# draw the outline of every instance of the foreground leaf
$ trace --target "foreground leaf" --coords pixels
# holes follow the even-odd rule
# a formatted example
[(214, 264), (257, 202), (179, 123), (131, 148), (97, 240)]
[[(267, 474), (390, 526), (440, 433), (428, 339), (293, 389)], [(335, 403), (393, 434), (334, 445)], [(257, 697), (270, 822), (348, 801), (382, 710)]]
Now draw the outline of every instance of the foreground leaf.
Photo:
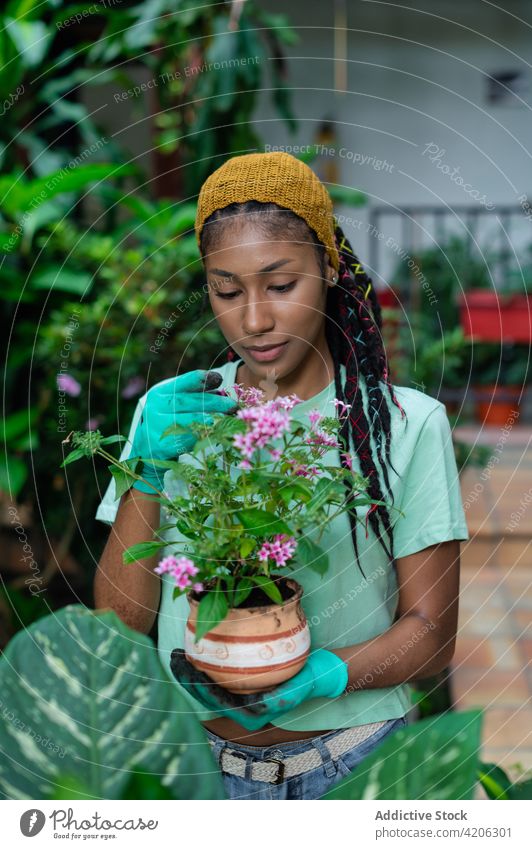
[(125, 795), (132, 776), (139, 771), (154, 776), (175, 799), (197, 799), (224, 798), (221, 776), (215, 766), (204, 731), (188, 701), (163, 668), (154, 645), (148, 637), (127, 627), (113, 611), (91, 611), (80, 605), (71, 605), (37, 622), (11, 639), (0, 662), (0, 685), (3, 707), (0, 719), (2, 754), (0, 761), (0, 793), (10, 799), (71, 798), (64, 779), (70, 775), (77, 798), (120, 799)]
[(447, 713), (422, 720), (397, 731), (387, 738), (353, 770), (352, 776), (347, 777), (321, 798), (325, 799), (348, 799), (433, 800), (442, 799), (457, 800), (472, 799), (475, 791), (482, 716), (482, 710), (473, 710), (464, 712)]

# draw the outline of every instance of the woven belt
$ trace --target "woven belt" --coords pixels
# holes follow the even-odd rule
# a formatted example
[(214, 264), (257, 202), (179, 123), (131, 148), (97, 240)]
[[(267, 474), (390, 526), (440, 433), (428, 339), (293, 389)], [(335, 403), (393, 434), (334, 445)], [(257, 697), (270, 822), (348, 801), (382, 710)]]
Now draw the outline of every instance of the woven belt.
[[(318, 750), (313, 747), (307, 751), (297, 755), (284, 758), (272, 758), (256, 761), (252, 764), (251, 775), (252, 780), (258, 780), (278, 784), (282, 783), (284, 779), (307, 772), (320, 766), (324, 762)], [(324, 744), (330, 753), (333, 761), (357, 744), (365, 740), (377, 732), (389, 720), (352, 727), (338, 733)], [(241, 777), (245, 777), (246, 754), (230, 749), (223, 749), (220, 760), (220, 768), (225, 772)], [(209, 739), (209, 743), (214, 747), (214, 741)]]

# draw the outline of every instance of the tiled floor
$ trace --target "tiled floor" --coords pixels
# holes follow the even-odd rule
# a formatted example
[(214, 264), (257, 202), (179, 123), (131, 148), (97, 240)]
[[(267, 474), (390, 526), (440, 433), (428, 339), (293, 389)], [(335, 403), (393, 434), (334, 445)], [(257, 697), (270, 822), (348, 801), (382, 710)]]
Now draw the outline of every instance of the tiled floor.
[(479, 436), (482, 443), (492, 447), (491, 460), (483, 469), (467, 469), (461, 477), (462, 493), (471, 539), (462, 545), (461, 593), (457, 647), (452, 663), (452, 689), (456, 710), (483, 707), (482, 760), (502, 765), (514, 778), (519, 774), (519, 764), (525, 769), (532, 769), (532, 429), (514, 426), (506, 436), (500, 428), (483, 428), (480, 434), (476, 429), (456, 428), (455, 436), (471, 443)]

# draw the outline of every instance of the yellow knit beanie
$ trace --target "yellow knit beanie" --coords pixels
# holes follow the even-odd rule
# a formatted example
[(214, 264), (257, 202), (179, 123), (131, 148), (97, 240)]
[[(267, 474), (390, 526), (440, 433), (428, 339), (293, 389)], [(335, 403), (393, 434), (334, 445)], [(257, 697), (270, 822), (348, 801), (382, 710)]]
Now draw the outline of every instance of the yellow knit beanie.
[(195, 226), (196, 237), (199, 248), (201, 233), (205, 220), (215, 211), (235, 202), (241, 203), (251, 200), (267, 203), (272, 201), (281, 207), (289, 209), (305, 220), (326, 248), (335, 271), (339, 270), (339, 256), (334, 237), (335, 222), (331, 198), (326, 188), (309, 166), (288, 153), (282, 152), (240, 154), (227, 160), (205, 180), (199, 194)]

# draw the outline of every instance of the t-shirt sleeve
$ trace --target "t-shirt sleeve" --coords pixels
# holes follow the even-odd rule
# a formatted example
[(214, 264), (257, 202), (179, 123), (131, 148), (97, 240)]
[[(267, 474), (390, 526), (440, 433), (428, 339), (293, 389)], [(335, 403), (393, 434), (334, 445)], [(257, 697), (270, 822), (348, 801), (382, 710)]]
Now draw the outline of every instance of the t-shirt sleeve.
[(444, 405), (440, 403), (429, 414), (421, 428), (412, 453), (411, 459), (406, 469), (401, 503), (397, 505), (405, 515), (398, 514), (394, 526), (394, 554), (396, 558), (407, 556), (437, 543), (454, 539), (467, 540), (469, 536), (462, 500), (458, 471), (454, 451), (451, 428)]
[[(112, 525), (116, 517), (121, 499), (116, 499), (115, 481), (112, 475), (104, 495), (95, 513), (95, 518), (108, 524)], [(121, 461), (129, 458), (132, 446), (133, 436), (140, 418), (146, 399), (146, 394), (139, 399), (136, 407), (130, 427), (127, 439), (123, 446), (119, 459)]]

